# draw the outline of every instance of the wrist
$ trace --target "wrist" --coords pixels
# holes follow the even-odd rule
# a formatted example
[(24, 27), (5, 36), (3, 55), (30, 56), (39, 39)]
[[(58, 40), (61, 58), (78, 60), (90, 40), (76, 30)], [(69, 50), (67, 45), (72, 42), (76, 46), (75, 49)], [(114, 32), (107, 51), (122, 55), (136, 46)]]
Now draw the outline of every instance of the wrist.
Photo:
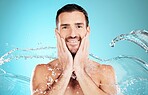
[(68, 64), (62, 69), (64, 70), (68, 70), (70, 72), (74, 71), (73, 70), (73, 66), (69, 64)]
[(84, 68), (79, 67), (75, 67), (75, 70), (74, 68), (76, 75), (81, 75), (79, 76), (83, 75), (84, 71), (85, 72)]

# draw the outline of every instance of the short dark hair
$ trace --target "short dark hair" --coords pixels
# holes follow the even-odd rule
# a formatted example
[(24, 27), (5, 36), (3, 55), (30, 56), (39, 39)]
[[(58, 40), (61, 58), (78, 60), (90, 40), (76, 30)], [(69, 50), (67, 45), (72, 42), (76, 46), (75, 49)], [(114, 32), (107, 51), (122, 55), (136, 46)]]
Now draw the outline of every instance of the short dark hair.
[(80, 6), (76, 4), (68, 4), (64, 6), (57, 11), (56, 20), (56, 25), (58, 25), (58, 18), (61, 13), (65, 12), (69, 12), (78, 11), (83, 13), (85, 17), (86, 21), (86, 26), (90, 25), (89, 24), (88, 14), (87, 14), (86, 10), (85, 10)]

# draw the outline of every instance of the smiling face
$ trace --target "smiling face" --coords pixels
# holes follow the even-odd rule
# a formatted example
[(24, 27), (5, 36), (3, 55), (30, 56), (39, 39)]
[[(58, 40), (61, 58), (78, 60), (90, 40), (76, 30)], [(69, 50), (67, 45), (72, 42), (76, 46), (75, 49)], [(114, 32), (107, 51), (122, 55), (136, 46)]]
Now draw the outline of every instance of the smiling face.
[(78, 11), (74, 11), (72, 12), (64, 12), (60, 14), (58, 18), (58, 22), (56, 30), (57, 31), (60, 33), (61, 37), (65, 39), (66, 44), (69, 50), (72, 54), (75, 54), (79, 48), (80, 46), (81, 41), (86, 34), (86, 33), (90, 31), (89, 26), (87, 28), (86, 21), (85, 17), (83, 13)]

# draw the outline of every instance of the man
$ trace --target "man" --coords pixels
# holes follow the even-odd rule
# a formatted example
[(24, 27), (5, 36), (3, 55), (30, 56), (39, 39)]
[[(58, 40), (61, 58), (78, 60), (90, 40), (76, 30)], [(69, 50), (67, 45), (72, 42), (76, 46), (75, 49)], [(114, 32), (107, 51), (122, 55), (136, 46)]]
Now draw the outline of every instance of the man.
[(82, 7), (75, 4), (68, 4), (58, 10), (56, 18), (56, 26), (55, 33), (57, 38), (58, 58), (47, 64), (41, 64), (37, 65), (34, 71), (32, 79), (32, 94), (35, 95), (78, 95), (115, 95), (116, 93), (116, 88), (115, 75), (114, 71), (112, 67), (108, 65), (102, 65), (98, 63), (93, 61), (88, 58), (89, 54), (88, 50), (89, 48), (89, 38), (90, 30), (88, 17), (87, 13)]

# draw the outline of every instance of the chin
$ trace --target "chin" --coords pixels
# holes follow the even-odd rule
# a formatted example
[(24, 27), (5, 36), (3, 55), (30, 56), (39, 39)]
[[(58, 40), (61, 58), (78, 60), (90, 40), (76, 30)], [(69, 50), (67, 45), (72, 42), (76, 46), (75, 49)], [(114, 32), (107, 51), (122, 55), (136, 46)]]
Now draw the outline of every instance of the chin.
[(76, 54), (76, 50), (75, 52), (71, 51), (73, 52), (70, 51), (73, 57), (74, 58)]
[(80, 44), (78, 44), (74, 46), (71, 45), (67, 43), (68, 44), (66, 44), (68, 49), (71, 53), (71, 54), (75, 55), (77, 52), (79, 48)]
[(78, 48), (76, 49), (77, 48), (73, 49), (69, 49), (69, 50), (73, 57), (74, 58), (78, 50)]
[(78, 49), (74, 50), (70, 50), (70, 51), (72, 54), (76, 54), (76, 53)]

